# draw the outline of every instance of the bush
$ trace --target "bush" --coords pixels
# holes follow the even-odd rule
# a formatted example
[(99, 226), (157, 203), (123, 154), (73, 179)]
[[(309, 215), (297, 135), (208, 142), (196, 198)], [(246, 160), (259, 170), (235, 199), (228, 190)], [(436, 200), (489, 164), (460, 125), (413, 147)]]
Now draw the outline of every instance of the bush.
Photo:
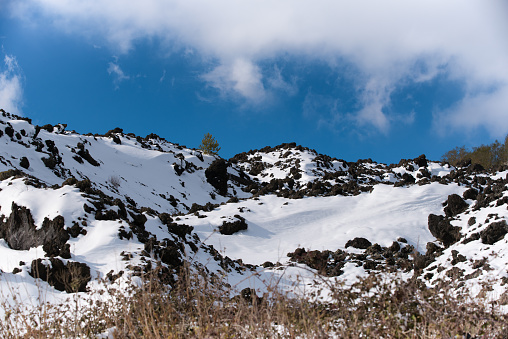
[(111, 176), (110, 176), (108, 181), (114, 188), (118, 189), (120, 187), (121, 183), (121, 181), (119, 177), (115, 175)]
[(492, 168), (501, 165), (506, 164), (508, 160), (508, 135), (507, 135), (503, 144), (496, 140), (496, 141), (489, 145), (482, 145), (475, 147), (471, 150), (468, 150), (465, 146), (457, 147), (447, 152), (442, 156), (441, 160), (455, 166), (463, 166), (471, 164), (479, 164), (485, 168)]

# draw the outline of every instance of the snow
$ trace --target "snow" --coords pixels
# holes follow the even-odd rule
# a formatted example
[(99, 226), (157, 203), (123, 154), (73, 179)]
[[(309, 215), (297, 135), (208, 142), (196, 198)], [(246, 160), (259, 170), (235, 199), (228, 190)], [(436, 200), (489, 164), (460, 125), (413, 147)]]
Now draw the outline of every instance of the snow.
[(25, 185), (23, 179), (17, 179), (13, 180), (9, 179), (0, 181), (0, 212), (8, 216), (10, 214), (13, 201), (19, 206), (23, 206), (30, 209), (34, 222), (37, 227), (41, 227), (45, 217), (51, 220), (61, 214), (65, 220), (75, 220), (84, 216), (83, 205), (86, 201), (80, 194), (78, 189), (72, 186), (64, 186), (58, 189), (39, 189), (32, 186)]
[[(365, 162), (350, 165), (369, 170), (361, 174), (356, 183), (372, 185), (372, 191), (350, 196), (320, 196), (291, 199), (279, 197), (274, 194), (252, 198), (252, 194), (231, 183), (228, 192), (241, 201), (225, 204), (231, 196), (221, 197), (205, 178), (205, 171), (216, 158), (205, 154), (202, 161), (197, 151), (157, 139), (144, 140), (118, 133), (119, 145), (111, 137), (84, 135), (65, 131), (60, 127), (51, 132), (40, 130), (38, 139), (44, 146), (40, 152), (32, 145), (35, 127), (26, 121), (0, 116), (0, 121), (10, 124), (17, 132), (26, 134), (12, 139), (5, 134), (0, 138), (0, 171), (18, 169), (40, 180), (40, 188), (27, 184), (26, 178), (10, 178), (0, 181), (0, 215), (10, 216), (12, 202), (30, 209), (36, 226), (41, 227), (45, 218), (53, 219), (59, 215), (64, 217), (66, 229), (75, 222), (83, 226), (87, 232), (69, 240), (71, 256), (68, 260), (82, 262), (90, 267), (93, 278), (103, 278), (110, 272), (129, 271), (128, 265), (139, 265), (144, 245), (137, 237), (120, 239), (118, 235), (121, 229), (132, 230), (127, 220), (95, 220), (95, 213), (85, 213), (83, 205), (92, 206), (91, 199), (101, 199), (85, 194), (73, 185), (61, 186), (64, 180), (72, 176), (79, 180), (90, 179), (94, 187), (113, 199), (119, 199), (132, 211), (143, 206), (155, 210), (155, 216), (145, 212), (145, 230), (159, 241), (174, 236), (156, 215), (163, 212), (173, 214), (173, 221), (192, 226), (199, 240), (235, 260), (240, 259), (245, 263), (260, 265), (267, 261), (282, 265), (268, 269), (259, 268), (242, 274), (236, 272), (224, 273), (227, 280), (234, 288), (252, 287), (266, 293), (271, 285), (289, 293), (300, 294), (315, 288), (316, 272), (302, 264), (290, 263), (287, 254), (299, 248), (310, 250), (344, 250), (347, 241), (359, 236), (382, 246), (389, 246), (402, 236), (423, 255), (427, 242), (437, 242), (428, 229), (428, 214), (443, 215), (443, 203), (450, 194), (462, 194), (468, 187), (454, 183), (442, 184), (435, 182), (394, 187), (405, 173), (415, 177), (417, 184), (425, 182), (421, 175), (423, 168), (408, 160), (404, 167)], [(262, 183), (290, 177), (290, 169), (298, 164), (301, 177), (295, 181), (301, 187), (319, 180), (327, 173), (338, 173), (338, 178), (327, 180), (330, 185), (346, 183), (353, 179), (347, 163), (341, 160), (320, 157), (314, 150), (291, 148), (250, 152), (247, 161), (228, 166), (228, 173), (239, 176), (241, 169), (249, 172), (253, 158), (265, 164), (261, 173), (249, 177)], [(489, 297), (494, 298), (507, 290), (500, 280), (508, 275), (508, 236), (492, 245), (483, 244), (480, 239), (465, 243), (459, 242), (446, 249), (424, 273), (433, 272), (435, 276), (426, 282), (430, 285), (454, 267), (464, 269), (464, 276), (475, 272), (474, 263), (487, 257), (490, 270), (483, 270), (478, 277), (466, 280), (466, 287), (474, 294), (480, 293), (482, 282), (495, 281)], [(14, 302), (15, 297), (28, 305), (63, 301), (68, 295), (29, 275), (31, 261), (46, 256), (41, 246), (24, 251), (12, 250), (4, 239), (0, 239), (0, 289), (6, 302)], [(458, 226), (466, 237), (482, 231), (493, 221), (508, 220), (506, 204), (497, 206), (495, 201), (488, 207), (475, 210), (472, 206), (452, 220), (452, 225)], [(360, 265), (347, 261), (340, 277), (322, 278), (323, 295), (326, 295), (326, 282), (344, 281), (348, 285), (369, 272)], [(205, 266), (212, 272), (222, 272), (220, 265), (202, 248), (195, 254), (187, 243), (184, 251), (195, 266)], [(236, 214), (245, 218), (249, 229), (230, 235), (222, 235), (217, 230), (225, 220), (234, 220)], [(53, 141), (63, 162), (52, 171), (40, 159), (51, 156), (47, 141)], [(456, 169), (448, 165), (429, 161), (426, 168), (431, 176), (444, 177)], [(85, 160), (81, 164), (74, 159), (80, 143), (101, 166), (93, 166)], [(194, 202), (200, 205), (211, 203), (220, 205), (212, 211), (185, 215)], [(466, 257), (466, 261), (452, 264), (453, 250)], [(127, 274), (115, 282), (122, 285), (135, 278)], [(508, 170), (490, 176), (494, 180), (507, 178)], [(21, 157), (26, 157), (30, 163), (28, 170), (19, 166)], [(179, 175), (175, 170), (176, 166), (189, 168)], [(123, 260), (122, 252), (132, 254), (130, 261)], [(89, 283), (91, 289), (100, 288), (96, 280)], [(470, 226), (467, 221), (474, 216), (477, 222)], [(361, 253), (358, 249), (347, 248), (348, 252)], [(413, 272), (407, 272), (400, 275), (407, 279)], [(439, 272), (431, 267), (440, 266), (445, 269)], [(118, 206), (105, 206), (118, 212)]]
[[(356, 237), (365, 237), (373, 243), (378, 243), (382, 246), (389, 246), (399, 237), (407, 238), (408, 243), (425, 252), (425, 243), (435, 240), (427, 228), (427, 216), (431, 213), (439, 214), (442, 209), (443, 198), (453, 193), (460, 193), (465, 189), (454, 184), (448, 185), (433, 183), (428, 185), (395, 188), (383, 185), (376, 185), (372, 193), (364, 193), (357, 196), (310, 197), (298, 200), (282, 199), (272, 195), (260, 197), (259, 200), (249, 200), (223, 206), (211, 212), (203, 213), (208, 218), (198, 218), (194, 216), (188, 216), (180, 222), (196, 227), (195, 231), (203, 241), (223, 250), (225, 254), (233, 259), (241, 258), (245, 262), (259, 265), (267, 261), (275, 262), (288, 260), (286, 254), (300, 247), (308, 249), (329, 250), (343, 249), (347, 241)], [(231, 216), (238, 213), (247, 220), (248, 229), (233, 235), (222, 235), (215, 231), (224, 221), (223, 216)], [(242, 207), (250, 211), (243, 213), (238, 210)]]

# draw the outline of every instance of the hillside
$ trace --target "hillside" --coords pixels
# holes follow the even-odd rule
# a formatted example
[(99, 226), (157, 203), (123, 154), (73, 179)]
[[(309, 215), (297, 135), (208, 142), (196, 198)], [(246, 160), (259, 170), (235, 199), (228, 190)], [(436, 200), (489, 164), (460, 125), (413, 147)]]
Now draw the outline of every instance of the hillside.
[(508, 168), (492, 172), (474, 164), (458, 168), (421, 157), (402, 160), (397, 164), (380, 164), (369, 159), (352, 162), (333, 158), (292, 143), (241, 153), (228, 160), (169, 142), (155, 135), (140, 137), (116, 127), (103, 135), (83, 135), (67, 130), (65, 124), (36, 126), (29, 120), (0, 110), (0, 286), (5, 300), (34, 306), (48, 302), (61, 302), (76, 292), (85, 297), (105, 284), (124, 286), (153, 271), (164, 285), (173, 286), (183, 265), (221, 277), (238, 291), (250, 286), (261, 296), (274, 281), (280, 289), (299, 296), (321, 286), (312, 285), (317, 273), (325, 280), (340, 280), (350, 285), (371, 273), (420, 280), (429, 287), (448, 280), (473, 297), (481, 295), (497, 302), (504, 312), (508, 311), (508, 225)]

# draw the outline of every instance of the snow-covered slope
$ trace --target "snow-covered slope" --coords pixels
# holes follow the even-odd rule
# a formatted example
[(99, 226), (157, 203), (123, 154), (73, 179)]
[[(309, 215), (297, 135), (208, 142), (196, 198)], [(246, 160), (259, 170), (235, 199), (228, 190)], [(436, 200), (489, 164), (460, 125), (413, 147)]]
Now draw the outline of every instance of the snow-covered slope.
[[(443, 280), (465, 280), (463, 286), (478, 295), (482, 282), (495, 280), (491, 297), (505, 300), (508, 286), (506, 224), (508, 214), (507, 171), (489, 173), (476, 166), (457, 168), (427, 160), (424, 155), (389, 165), (366, 160), (346, 162), (291, 143), (242, 153), (226, 161), (167, 141), (153, 134), (142, 138), (116, 128), (103, 135), (81, 135), (60, 125), (33, 126), (29, 120), (0, 111), (0, 216), (0, 287), (6, 299), (13, 298), (13, 289), (33, 304), (40, 302), (40, 287), (45, 287), (44, 300), (57, 300), (69, 293), (98, 287), (97, 278), (113, 283), (124, 283), (155, 268), (163, 283), (173, 284), (175, 273), (187, 260), (194, 268), (223, 273), (231, 285), (266, 288), (267, 281), (277, 281), (282, 288), (294, 289), (296, 283), (304, 288), (314, 273), (351, 282), (368, 273), (395, 274), (418, 278), (430, 285)], [(72, 280), (77, 271), (80, 279)]]
[[(137, 137), (131, 134), (125, 134), (118, 128), (108, 132), (105, 136), (83, 135), (64, 130), (64, 125), (38, 127), (31, 125), (29, 121), (21, 120), (10, 116), (0, 116), (0, 125), (2, 131), (0, 155), (0, 171), (11, 169), (18, 169), (48, 185), (61, 185), (66, 179), (73, 177), (78, 180), (89, 179), (94, 187), (115, 198), (134, 200), (138, 205), (172, 213), (177, 212), (186, 212), (194, 202), (203, 205), (209, 202), (219, 203), (228, 199), (224, 197), (209, 195), (215, 190), (206, 180), (204, 171), (216, 158), (166, 141), (154, 135), (150, 135), (145, 138)], [(230, 193), (241, 190), (230, 182)], [(233, 174), (241, 176), (234, 168), (230, 168)], [(22, 158), (26, 159), (23, 167), (22, 163)]]

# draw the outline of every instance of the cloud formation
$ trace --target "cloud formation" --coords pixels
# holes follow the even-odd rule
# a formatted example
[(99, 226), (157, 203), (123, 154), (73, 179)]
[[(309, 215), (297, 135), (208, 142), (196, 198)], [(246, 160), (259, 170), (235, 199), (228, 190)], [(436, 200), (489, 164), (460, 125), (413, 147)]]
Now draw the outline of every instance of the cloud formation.
[(119, 84), (123, 81), (130, 79), (130, 76), (126, 75), (117, 63), (111, 62), (109, 62), (107, 70), (109, 75), (112, 75), (114, 79), (113, 81), (115, 86), (115, 90), (119, 88)]
[(222, 64), (211, 71), (203, 75), (202, 78), (212, 86), (218, 89), (224, 95), (238, 94), (247, 99), (254, 102), (264, 100), (266, 94), (264, 86), (262, 82), (262, 75), (258, 66), (254, 65), (251, 61), (243, 59), (237, 59), (229, 63)]
[(0, 72), (0, 107), (11, 113), (17, 114), (21, 114), (21, 107), (23, 103), (22, 99), (23, 97), (22, 78), (19, 66), (15, 57), (8, 55), (4, 55), (4, 68), (2, 72)]
[[(484, 115), (488, 122), (472, 118), (467, 108), (468, 102), (496, 112), (508, 106), (508, 98), (500, 95), (508, 90), (508, 46), (505, 35), (508, 30), (508, 3), (503, 0), (482, 1), (440, 0), (403, 1), (399, 0), (361, 0), (357, 1), (255, 0), (236, 1), (226, 0), (203, 1), (191, 0), (147, 0), (142, 2), (131, 0), (69, 0), (65, 1), (45, 0), (23, 0), (14, 2), (13, 9), (18, 15), (35, 19), (44, 16), (66, 31), (103, 37), (120, 52), (128, 53), (137, 39), (155, 37), (167, 42), (171, 48), (191, 49), (208, 59), (217, 60), (217, 66), (202, 76), (203, 80), (224, 94), (240, 96), (251, 102), (269, 98), (268, 91), (276, 87), (269, 82), (270, 74), (260, 68), (260, 64), (288, 54), (326, 62), (332, 66), (344, 60), (353, 65), (358, 73), (358, 94), (363, 105), (354, 113), (358, 126), (372, 126), (381, 131), (387, 132), (394, 117), (382, 110), (390, 103), (390, 95), (396, 86), (408, 81), (423, 82), (431, 80), (438, 74), (445, 74), (451, 79), (470, 84), (461, 105), (457, 105), (456, 109), (439, 112), (441, 122), (460, 128), (458, 116), (469, 117), (471, 127), (479, 123), (493, 133), (498, 131), (494, 120), (498, 113)], [(498, 91), (478, 94), (475, 87), (494, 85)]]

